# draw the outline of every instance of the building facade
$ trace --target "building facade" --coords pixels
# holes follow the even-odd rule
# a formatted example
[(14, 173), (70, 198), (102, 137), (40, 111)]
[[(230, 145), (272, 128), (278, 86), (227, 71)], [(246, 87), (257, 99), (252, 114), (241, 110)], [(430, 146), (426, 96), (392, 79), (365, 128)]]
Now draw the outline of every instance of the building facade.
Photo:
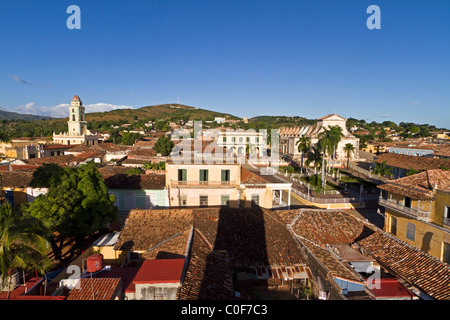
[(166, 183), (169, 195), (170, 207), (194, 207), (225, 206), (237, 208), (254, 207), (273, 208), (290, 206), (290, 198), (291, 184), (281, 182), (270, 176), (263, 176), (258, 174), (258, 170), (254, 170), (246, 165), (237, 163), (229, 164), (209, 164), (205, 163), (195, 164), (177, 164), (169, 161), (166, 165)]
[(450, 171), (446, 170), (439, 169), (435, 170), (428, 170), (411, 176), (389, 181), (386, 184), (378, 186), (381, 190), (379, 204), (385, 208), (385, 231), (410, 244), (446, 263), (450, 263), (450, 187), (448, 182), (450, 181)]
[(279, 129), (280, 143), (280, 152), (283, 154), (289, 155), (295, 159), (299, 159), (302, 153), (298, 151), (297, 142), (303, 136), (309, 137), (313, 147), (318, 142), (320, 133), (329, 128), (334, 126), (338, 126), (342, 128), (343, 137), (339, 143), (336, 151), (337, 159), (342, 160), (347, 159), (347, 155), (343, 148), (348, 142), (354, 146), (354, 151), (350, 155), (350, 159), (354, 158), (358, 158), (359, 148), (359, 139), (352, 135), (346, 128), (346, 119), (336, 114), (333, 114), (317, 119), (317, 124), (313, 125), (294, 127), (283, 127)]

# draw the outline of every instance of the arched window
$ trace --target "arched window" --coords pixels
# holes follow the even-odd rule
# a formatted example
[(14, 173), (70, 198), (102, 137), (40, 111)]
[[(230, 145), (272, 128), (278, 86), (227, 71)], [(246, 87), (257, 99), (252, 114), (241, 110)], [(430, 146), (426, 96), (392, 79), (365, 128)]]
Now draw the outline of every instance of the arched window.
[(73, 114), (72, 117), (72, 121), (75, 121), (75, 114)]

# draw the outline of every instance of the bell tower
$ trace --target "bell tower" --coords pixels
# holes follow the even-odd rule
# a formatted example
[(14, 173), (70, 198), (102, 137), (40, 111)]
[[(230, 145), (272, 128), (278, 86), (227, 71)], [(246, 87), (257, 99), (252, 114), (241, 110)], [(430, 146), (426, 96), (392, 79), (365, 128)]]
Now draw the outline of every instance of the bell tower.
[(69, 135), (73, 135), (78, 136), (86, 134), (87, 127), (87, 123), (85, 120), (85, 109), (82, 105), (81, 99), (76, 95), (72, 98), (71, 105), (70, 104), (68, 127), (69, 131)]

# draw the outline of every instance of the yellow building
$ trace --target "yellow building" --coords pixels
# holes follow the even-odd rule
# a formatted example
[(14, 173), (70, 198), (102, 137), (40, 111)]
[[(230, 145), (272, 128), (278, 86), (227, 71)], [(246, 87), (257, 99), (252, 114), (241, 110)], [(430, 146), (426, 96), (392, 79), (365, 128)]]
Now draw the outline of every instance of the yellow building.
[(35, 147), (42, 144), (47, 144), (49, 141), (41, 139), (35, 139), (35, 140), (27, 138), (16, 138), (6, 142), (0, 142), (0, 155), (7, 159), (29, 159), (30, 156), (28, 151), (30, 147)]
[(379, 204), (385, 208), (385, 231), (394, 235), (398, 238), (447, 263), (450, 263), (450, 170), (436, 169), (434, 170), (428, 170), (417, 174), (394, 180), (390, 180), (386, 184), (378, 186), (381, 190)]
[(361, 149), (363, 151), (375, 154), (386, 153), (387, 151), (387, 149), (386, 144), (375, 142), (367, 142), (365, 147)]
[(205, 163), (197, 164), (179, 164), (172, 162), (166, 162), (166, 184), (169, 194), (169, 199), (170, 207), (203, 207), (216, 206), (245, 207), (258, 206), (269, 209), (277, 207), (290, 207), (290, 194), (291, 184), (282, 182), (269, 175), (261, 175), (258, 170), (247, 165), (235, 163), (229, 164), (209, 164)]

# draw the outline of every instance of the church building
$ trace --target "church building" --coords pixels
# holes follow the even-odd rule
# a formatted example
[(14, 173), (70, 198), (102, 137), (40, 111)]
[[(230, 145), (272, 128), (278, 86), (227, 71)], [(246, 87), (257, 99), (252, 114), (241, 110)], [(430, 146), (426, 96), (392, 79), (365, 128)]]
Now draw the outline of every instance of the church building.
[(53, 133), (53, 140), (55, 144), (72, 145), (81, 145), (79, 144), (93, 145), (98, 143), (98, 136), (90, 132), (87, 128), (87, 123), (85, 119), (85, 108), (82, 104), (81, 100), (76, 94), (72, 99), (69, 111), (68, 132), (60, 132), (59, 134)]

